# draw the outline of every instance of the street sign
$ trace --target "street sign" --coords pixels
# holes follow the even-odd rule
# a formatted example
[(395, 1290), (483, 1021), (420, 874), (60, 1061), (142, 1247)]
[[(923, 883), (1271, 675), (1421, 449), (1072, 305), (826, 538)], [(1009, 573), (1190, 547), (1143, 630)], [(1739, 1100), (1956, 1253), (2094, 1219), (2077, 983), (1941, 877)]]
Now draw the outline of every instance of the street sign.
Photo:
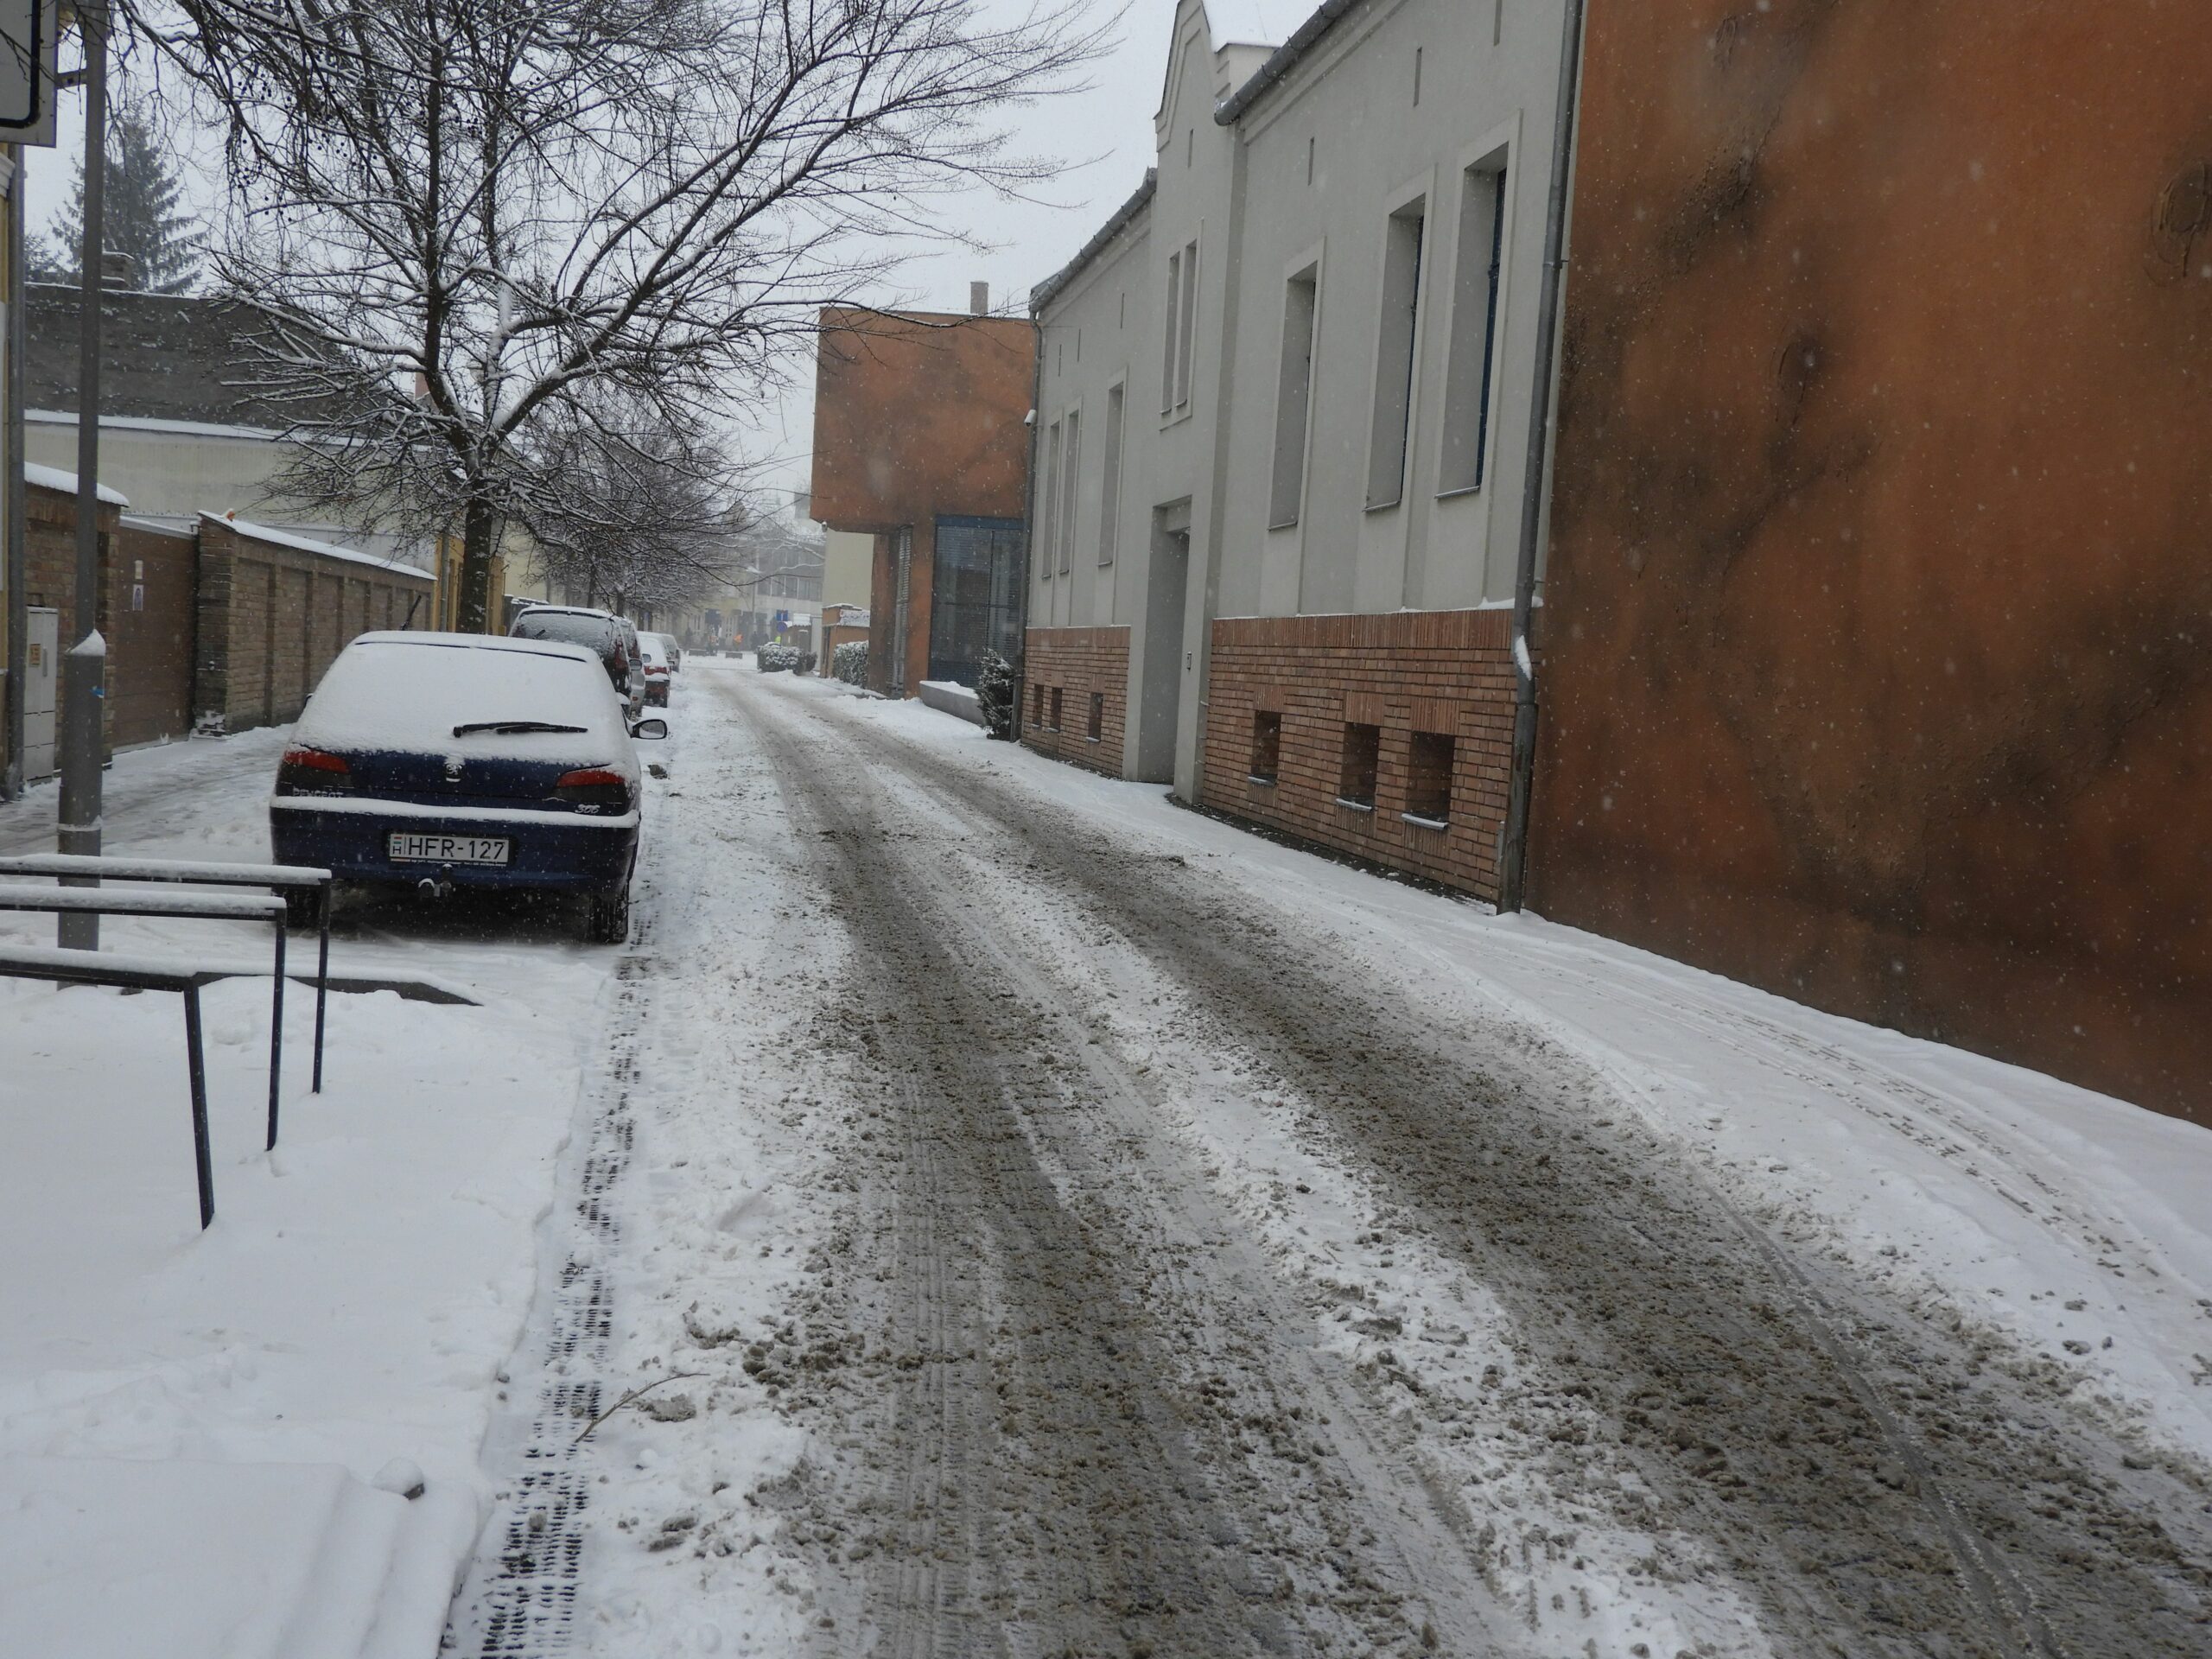
[(0, 138), (21, 144), (50, 148), (55, 144), (55, 115), (59, 26), (55, 0), (0, 0)]

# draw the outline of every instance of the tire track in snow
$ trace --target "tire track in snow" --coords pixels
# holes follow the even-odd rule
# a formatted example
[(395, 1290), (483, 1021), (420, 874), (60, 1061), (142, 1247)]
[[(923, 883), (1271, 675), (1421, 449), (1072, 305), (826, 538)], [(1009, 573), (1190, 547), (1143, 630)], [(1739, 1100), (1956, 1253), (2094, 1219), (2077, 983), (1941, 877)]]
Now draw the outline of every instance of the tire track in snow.
[[(1480, 1572), (1444, 1528), (1408, 1518), (1402, 1506), (1426, 1501), (1409, 1475), (1389, 1482), (1380, 1503), (1350, 1453), (1367, 1433), (1350, 1394), (1303, 1386), (1281, 1338), (1306, 1319), (1258, 1294), (1271, 1275), (1241, 1255), (1223, 1218), (1162, 1210), (1160, 1234), (1139, 1240), (1084, 1192), (1114, 1176), (1084, 1169), (1085, 1125), (1116, 1110), (1127, 1079), (1066, 1060), (1085, 1045), (1022, 988), (1020, 966), (1000, 950), (984, 896), (938, 879), (956, 862), (884, 803), (864, 772), (831, 768), (747, 692), (735, 695), (785, 779), (797, 835), (821, 849), (828, 886), (872, 969), (856, 982), (845, 1025), (864, 1046), (865, 1072), (896, 1079), (885, 1103), (894, 1135), (862, 1189), (883, 1181), (891, 1379), (878, 1422), (855, 1437), (880, 1466), (874, 1491), (828, 1487), (791, 1494), (803, 1535), (860, 1540), (875, 1570), (855, 1592), (824, 1651), (912, 1655), (1142, 1652), (1181, 1656), (1319, 1650), (1348, 1643), (1361, 1652), (1493, 1651), (1465, 1606)], [(1425, 1533), (1420, 1567), (1411, 1570), (1402, 1542)], [(834, 1554), (812, 1568), (819, 1584), (840, 1578)]]
[(535, 1408), (493, 1427), (485, 1459), (508, 1482), (454, 1603), (440, 1651), (475, 1659), (553, 1659), (575, 1647), (579, 1579), (591, 1503), (591, 1482), (577, 1437), (609, 1403), (605, 1396), (613, 1318), (610, 1259), (622, 1243), (614, 1192), (630, 1162), (636, 1126), (632, 1107), (650, 972), (655, 906), (649, 857), (640, 860), (633, 938), (618, 963), (602, 1068), (586, 1095), (589, 1119), (569, 1201), (557, 1211), (558, 1268), (539, 1291), (531, 1323), (541, 1357), (528, 1383), (515, 1377), (510, 1392), (535, 1389)]
[(2202, 1490), (2180, 1472), (2139, 1471), (2065, 1412), (2065, 1380), (1972, 1344), (1948, 1344), (1834, 1273), (1753, 1243), (1743, 1219), (1657, 1140), (1596, 1123), (1602, 1090), (1551, 1046), (1440, 1030), (1419, 1010), (1326, 976), (1269, 923), (1198, 877), (1139, 859), (1065, 810), (810, 702), (792, 703), (981, 823), (1179, 979), (1221, 1042), (1247, 1052), (1306, 1102), (1314, 1129), (1395, 1186), (1439, 1244), (1459, 1255), (1548, 1341), (1550, 1363), (1603, 1400), (1616, 1432), (1640, 1454), (1654, 1487), (1764, 1595), (1774, 1637), (1791, 1651), (1877, 1654), (2201, 1656), (2212, 1649)]

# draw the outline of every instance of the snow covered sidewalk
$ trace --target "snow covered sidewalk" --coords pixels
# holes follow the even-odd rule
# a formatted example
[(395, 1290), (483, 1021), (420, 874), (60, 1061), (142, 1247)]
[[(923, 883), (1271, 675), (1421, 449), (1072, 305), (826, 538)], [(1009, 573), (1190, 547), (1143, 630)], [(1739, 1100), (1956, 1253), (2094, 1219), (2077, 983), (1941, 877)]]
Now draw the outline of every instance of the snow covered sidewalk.
[[(535, 1284), (536, 1225), (547, 1207), (613, 958), (525, 924), (489, 938), (429, 919), (420, 928), (372, 918), (334, 943), (337, 971), (435, 978), (478, 999), (475, 1007), (406, 1001), (389, 992), (331, 998), (325, 1093), (308, 1095), (304, 1065), (287, 1068), (283, 1143), (263, 1152), (268, 1007), (266, 981), (228, 980), (204, 992), (218, 1218), (205, 1236), (197, 1228), (181, 1034), (174, 999), (0, 982), (0, 1652), (29, 1659), (402, 1659), (435, 1652), (453, 1584), (488, 1502), (479, 1447)], [(109, 779), (109, 851), (266, 860), (266, 795), (282, 731), (121, 756)], [(142, 920), (106, 924), (104, 946), (265, 959), (265, 926)], [(0, 849), (27, 852), (51, 845), (49, 787), (0, 812)], [(308, 1052), (312, 996), (287, 999), (287, 1053)], [(23, 943), (51, 941), (50, 918), (3, 917), (0, 933)]]

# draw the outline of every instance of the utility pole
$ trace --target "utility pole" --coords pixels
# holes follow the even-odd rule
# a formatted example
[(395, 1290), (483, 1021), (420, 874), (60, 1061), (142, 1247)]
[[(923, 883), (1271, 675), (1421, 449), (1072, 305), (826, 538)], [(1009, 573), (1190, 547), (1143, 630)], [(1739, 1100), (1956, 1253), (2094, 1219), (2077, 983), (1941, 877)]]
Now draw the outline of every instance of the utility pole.
[[(101, 851), (105, 645), (98, 630), (99, 590), (99, 391), (108, 0), (79, 0), (86, 116), (80, 290), (79, 390), (76, 552), (73, 627), (77, 638), (65, 654), (63, 667), (64, 728), (62, 735), (58, 846), (62, 853), (96, 855)], [(97, 950), (99, 920), (91, 913), (65, 913), (58, 918), (58, 944), (63, 947)], [(79, 878), (76, 885), (98, 885), (95, 878)]]

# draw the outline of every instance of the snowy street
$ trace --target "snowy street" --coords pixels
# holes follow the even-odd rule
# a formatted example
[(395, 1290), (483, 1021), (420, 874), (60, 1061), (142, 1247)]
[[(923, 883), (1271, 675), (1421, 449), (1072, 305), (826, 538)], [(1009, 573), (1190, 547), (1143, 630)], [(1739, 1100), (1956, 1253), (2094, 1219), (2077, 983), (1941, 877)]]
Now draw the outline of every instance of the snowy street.
[[(0, 1652), (264, 1656), (467, 1655), (1383, 1653), (1526, 1656), (2207, 1656), (2212, 1636), (2212, 1134), (1992, 1061), (1829, 1017), (1616, 944), (1334, 864), (1004, 744), (943, 713), (698, 655), (680, 675), (651, 788), (632, 942), (599, 949), (531, 914), (358, 907), (340, 918), (333, 968), (425, 978), (472, 1001), (334, 998), (326, 1096), (288, 1072), (285, 1144), (261, 1152), (255, 1094), (266, 998), (245, 980), (210, 992), (219, 1221), (194, 1231), (173, 1002), (0, 982), (0, 1249), (11, 1266), (0, 1340)], [(110, 782), (108, 850), (262, 856), (277, 731), (123, 756)], [(0, 850), (43, 848), (52, 797), (0, 810)], [(114, 947), (192, 925), (110, 924)], [(420, 1499), (391, 1491), (391, 1459), (422, 1471)]]

